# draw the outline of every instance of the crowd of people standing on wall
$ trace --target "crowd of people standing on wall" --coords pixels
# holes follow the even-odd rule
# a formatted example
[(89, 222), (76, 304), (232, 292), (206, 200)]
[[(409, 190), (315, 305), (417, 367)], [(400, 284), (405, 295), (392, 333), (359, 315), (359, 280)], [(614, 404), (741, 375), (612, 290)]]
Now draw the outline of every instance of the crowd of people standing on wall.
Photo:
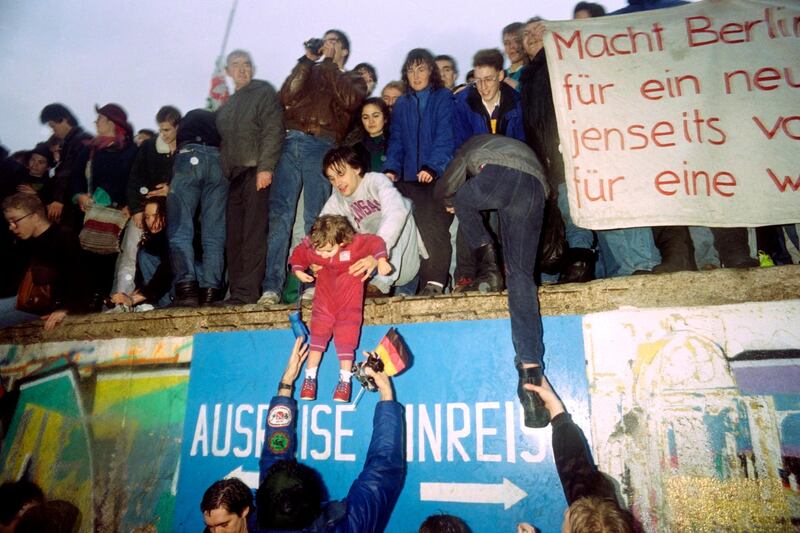
[[(502, 290), (507, 283), (502, 257), (503, 226), (491, 209), (481, 215), (495, 246), (489, 253), (472, 251), (455, 215), (444, 207), (441, 179), (459, 149), (475, 135), (490, 134), (520, 140), (536, 153), (549, 191), (533, 267), (538, 283), (576, 283), (606, 277), (725, 267), (753, 267), (759, 264), (745, 228), (658, 227), (594, 231), (576, 226), (570, 217), (562, 158), (542, 37), (546, 22), (537, 17), (509, 24), (501, 30), (502, 49), (477, 50), (466, 83), (458, 84), (459, 70), (454, 58), (418, 47), (407, 54), (400, 69), (401, 79), (385, 83), (379, 96), (372, 96), (379, 82), (376, 70), (367, 62), (346, 70), (351, 45), (345, 32), (333, 29), (305, 43), (305, 52), (279, 90), (254, 76), (255, 64), (248, 51), (236, 50), (227, 56), (226, 70), (235, 92), (217, 112), (195, 109), (183, 115), (175, 106), (165, 105), (155, 114), (156, 131), (144, 129), (135, 133), (121, 104), (96, 105), (95, 136), (84, 130), (68, 107), (59, 103), (45, 105), (39, 118), (54, 134), (30, 150), (3, 155), (0, 173), (7, 226), (0, 245), (17, 260), (3, 264), (2, 287), (4, 325), (44, 314), (50, 328), (67, 312), (141, 310), (167, 306), (273, 304), (312, 297), (314, 288), (286, 276), (289, 248), (309, 232), (319, 214), (338, 213), (348, 217), (358, 232), (377, 232), (386, 240), (394, 268), (391, 276), (376, 275), (367, 286), (366, 297)], [(347, 184), (347, 176), (325, 176), (321, 162), (329, 149), (349, 145), (361, 160), (359, 183)], [(777, 264), (792, 263), (785, 241), (797, 241), (797, 233), (790, 228), (758, 228), (758, 246)], [(35, 265), (34, 284), (60, 279), (48, 305), (20, 305), (19, 287), (29, 265)], [(79, 265), (47, 267), (47, 250), (64, 248), (57, 257), (74, 257)], [(603, 16), (598, 4), (582, 3), (575, 8), (575, 18)]]
[[(659, 227), (594, 231), (574, 225), (570, 213), (555, 112), (543, 43), (546, 21), (535, 17), (506, 25), (500, 32), (502, 47), (478, 50), (462, 85), (455, 59), (420, 47), (408, 51), (399, 70), (401, 79), (386, 83), (377, 97), (378, 74), (368, 62), (346, 69), (352, 46), (345, 32), (334, 28), (302, 44), (305, 51), (279, 89), (255, 76), (255, 62), (247, 51), (235, 50), (227, 55), (226, 72), (233, 82), (234, 94), (217, 110), (194, 109), (184, 113), (168, 104), (155, 112), (156, 130), (134, 130), (123, 107), (115, 102), (96, 107), (95, 136), (85, 131), (68, 107), (58, 102), (43, 106), (39, 119), (53, 130), (51, 138), (26, 151), (0, 154), (0, 190), (7, 227), (0, 244), (7, 261), (1, 262), (0, 327), (43, 317), (45, 330), (55, 328), (68, 313), (142, 311), (160, 307), (272, 305), (304, 298), (315, 301), (309, 343), (296, 342), (268, 414), (267, 441), (273, 430), (272, 413), (280, 414), (281, 448), (264, 448), (257, 500), (240, 480), (222, 480), (209, 488), (200, 506), (208, 530), (251, 530), (375, 531), (385, 528), (404, 478), (402, 417), (388, 376), (368, 370), (381, 396), (367, 464), (345, 506), (322, 501), (314, 475), (281, 458), (294, 452), (294, 384), (306, 362), (300, 398), (317, 399), (316, 369), (332, 335), (340, 361), (340, 380), (333, 395), (335, 401), (349, 401), (351, 370), (365, 298), (508, 290), (519, 397), (526, 427), (553, 426), (553, 448), (568, 507), (563, 531), (631, 531), (631, 520), (613, 498), (613, 488), (594, 468), (582, 435), (544, 376), (542, 333), (535, 283), (583, 283), (598, 278), (723, 267), (744, 268), (760, 266), (746, 228)], [(770, 227), (757, 230), (758, 247), (772, 264), (792, 263), (787, 243), (799, 247), (793, 227)], [(467, 525), (453, 516), (430, 516), (419, 531), (468, 531)], [(683, 4), (681, 0), (632, 0), (621, 13)], [(581, 1), (575, 8), (575, 18), (604, 16), (601, 5)], [(517, 531), (534, 530), (521, 523)]]

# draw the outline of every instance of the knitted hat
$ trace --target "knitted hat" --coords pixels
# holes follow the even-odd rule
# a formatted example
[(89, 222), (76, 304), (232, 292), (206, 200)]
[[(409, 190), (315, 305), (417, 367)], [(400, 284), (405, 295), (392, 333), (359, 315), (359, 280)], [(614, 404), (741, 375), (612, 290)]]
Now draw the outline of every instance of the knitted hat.
[(123, 129), (131, 136), (133, 132), (133, 128), (127, 120), (127, 114), (123, 108), (117, 104), (110, 103), (101, 107), (95, 106), (96, 112), (99, 114), (104, 116)]

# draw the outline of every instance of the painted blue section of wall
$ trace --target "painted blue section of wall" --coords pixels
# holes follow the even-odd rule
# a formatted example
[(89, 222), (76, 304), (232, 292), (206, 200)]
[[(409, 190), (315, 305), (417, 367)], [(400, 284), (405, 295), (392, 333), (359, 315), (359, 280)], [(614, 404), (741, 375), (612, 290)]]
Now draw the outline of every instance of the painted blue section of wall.
[[(516, 378), (508, 319), (436, 323), (406, 324), (397, 326), (414, 356), (412, 368), (395, 378), (397, 399), (406, 406), (408, 472), (405, 487), (386, 531), (413, 532), (427, 515), (443, 511), (463, 517), (474, 531), (513, 531), (518, 521), (532, 522), (545, 533), (559, 531), (566, 504), (553, 461), (550, 428), (531, 430), (522, 426), (522, 415), (516, 396)], [(200, 531), (203, 523), (198, 505), (207, 486), (237, 469), (256, 478), (266, 406), (274, 394), (294, 338), (289, 330), (271, 331), (202, 334), (195, 337), (174, 524), (177, 531)], [(334, 353), (327, 353), (321, 364), (319, 398), (316, 402), (300, 402), (298, 421), (298, 459), (321, 471), (332, 499), (342, 498), (362, 467), (372, 429), (372, 415), (378, 395), (367, 393), (354, 412), (351, 405), (334, 404), (331, 399), (339, 368)], [(589, 438), (588, 397), (581, 320), (577, 315), (544, 318), (547, 375)], [(506, 510), (503, 503), (451, 503), (443, 501), (420, 501), (421, 483), (487, 484), (472, 495), (488, 496), (505, 478), (528, 494)], [(364, 327), (360, 347), (371, 350), (390, 326)]]

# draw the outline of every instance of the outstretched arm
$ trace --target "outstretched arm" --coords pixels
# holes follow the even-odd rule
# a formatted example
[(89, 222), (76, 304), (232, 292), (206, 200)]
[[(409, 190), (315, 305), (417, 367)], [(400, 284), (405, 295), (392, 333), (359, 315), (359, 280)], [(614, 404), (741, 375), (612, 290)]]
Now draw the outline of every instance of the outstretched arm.
[(404, 420), (402, 408), (394, 399), (391, 381), (384, 373), (375, 373), (370, 368), (365, 371), (375, 380), (381, 399), (376, 405), (373, 423), (373, 433), (363, 470), (351, 487), (347, 497), (348, 507), (347, 520), (351, 531), (382, 531), (385, 527), (398, 498), (404, 482), (406, 467), (403, 446)]
[(525, 388), (539, 394), (551, 416), (551, 423), (553, 428), (552, 439), (552, 446), (557, 469), (568, 504), (572, 504), (577, 499), (588, 496), (614, 497), (613, 487), (595, 467), (587, 441), (580, 427), (575, 424), (545, 377), (541, 386), (526, 384)]
[(297, 448), (296, 427), (297, 404), (292, 396), (294, 385), (303, 363), (308, 355), (308, 345), (304, 343), (302, 338), (298, 338), (295, 342), (283, 375), (278, 385), (277, 395), (273, 397), (270, 403), (265, 426), (265, 438), (259, 463), (259, 484), (263, 481), (270, 467), (276, 462), (294, 457)]

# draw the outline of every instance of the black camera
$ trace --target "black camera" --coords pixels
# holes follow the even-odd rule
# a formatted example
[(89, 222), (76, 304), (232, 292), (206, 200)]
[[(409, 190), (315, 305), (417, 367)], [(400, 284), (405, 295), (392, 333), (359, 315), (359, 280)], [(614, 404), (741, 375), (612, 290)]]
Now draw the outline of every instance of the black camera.
[(371, 392), (377, 391), (377, 387), (374, 380), (369, 376), (367, 375), (365, 371), (367, 367), (371, 368), (374, 372), (381, 372), (384, 370), (384, 366), (383, 362), (378, 355), (371, 352), (367, 359), (359, 363), (354, 363), (352, 370), (353, 375), (361, 384), (364, 388)]
[(303, 43), (305, 48), (310, 50), (316, 54), (320, 54), (321, 49), (325, 43), (324, 39), (320, 38), (312, 38)]

